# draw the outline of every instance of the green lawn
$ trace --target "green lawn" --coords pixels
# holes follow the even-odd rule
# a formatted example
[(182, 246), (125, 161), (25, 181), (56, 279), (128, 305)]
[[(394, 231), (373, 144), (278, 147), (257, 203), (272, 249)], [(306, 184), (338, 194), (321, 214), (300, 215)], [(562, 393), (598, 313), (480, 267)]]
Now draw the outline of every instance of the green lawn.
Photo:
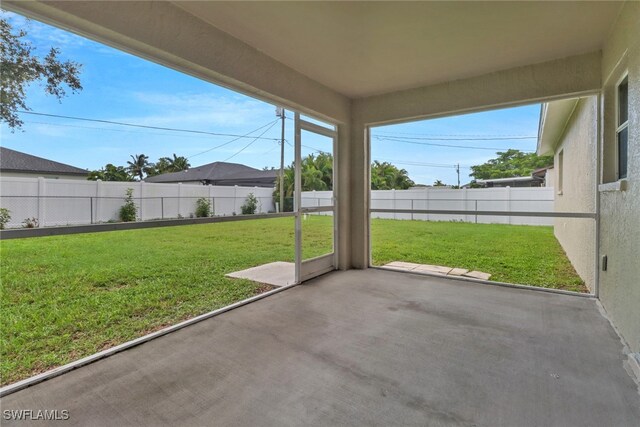
[(586, 292), (586, 287), (567, 258), (565, 253), (553, 234), (553, 226), (532, 226), (446, 222), (405, 221), (381, 219), (374, 219), (371, 223), (372, 256), (374, 265), (382, 265), (394, 261), (400, 261), (456, 267), (491, 273), (491, 280), (496, 281), (568, 290), (582, 292)]
[[(257, 294), (266, 289), (249, 281), (224, 278), (226, 273), (274, 261), (294, 261), (294, 230), (292, 217), (260, 220), (10, 240), (2, 241), (0, 247), (1, 264), (0, 373), (4, 385), (80, 358), (177, 322)], [(372, 220), (373, 257), (376, 265), (398, 260), (463, 267), (492, 273), (495, 280), (534, 284), (565, 289), (582, 290), (581, 282), (571, 267), (549, 227), (536, 227), (382, 220)], [(303, 222), (305, 258), (321, 255), (331, 249), (331, 218), (312, 216)]]

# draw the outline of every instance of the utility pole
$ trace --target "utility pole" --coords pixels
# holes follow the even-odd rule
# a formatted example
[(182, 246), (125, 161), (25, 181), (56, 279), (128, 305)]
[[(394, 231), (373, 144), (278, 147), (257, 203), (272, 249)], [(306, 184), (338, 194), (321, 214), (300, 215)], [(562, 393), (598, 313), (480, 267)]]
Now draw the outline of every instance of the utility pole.
[(457, 186), (459, 190), (460, 188), (460, 167), (459, 162), (456, 166), (457, 178)]
[(280, 194), (280, 200), (279, 211), (282, 212), (284, 211), (284, 156), (285, 148), (284, 150), (285, 142), (285, 110), (281, 107), (276, 107), (276, 116), (281, 118), (281, 142), (280, 140), (281, 148), (281, 152), (280, 175), (279, 190)]

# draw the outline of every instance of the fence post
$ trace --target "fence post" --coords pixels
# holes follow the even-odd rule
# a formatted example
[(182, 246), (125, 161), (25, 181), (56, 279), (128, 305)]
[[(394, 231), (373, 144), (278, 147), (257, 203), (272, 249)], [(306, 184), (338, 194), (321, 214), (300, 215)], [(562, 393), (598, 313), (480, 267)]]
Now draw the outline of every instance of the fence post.
[(395, 189), (391, 189), (392, 193), (393, 200), (392, 205), (394, 210), (393, 217), (394, 220), (398, 219), (397, 218), (397, 214), (395, 211), (397, 209), (396, 196)]
[[(428, 188), (426, 188), (425, 191), (425, 210), (429, 210), (430, 206), (429, 201), (431, 190)], [(430, 220), (430, 215), (428, 214), (426, 214), (425, 220), (428, 221)]]
[[(464, 203), (463, 204), (465, 212), (467, 209), (468, 211), (468, 193), (466, 188), (464, 188), (462, 189), (463, 193), (463, 199)], [(468, 219), (469, 221), (468, 215), (465, 215), (464, 220), (464, 222), (469, 222)]]
[(180, 219), (182, 212), (181, 206), (182, 204), (181, 202), (182, 198), (182, 182), (178, 183), (178, 216)]
[(161, 219), (164, 219), (164, 197), (159, 198), (161, 199)]
[(90, 197), (90, 224), (93, 224), (93, 197)]
[[(506, 187), (507, 197), (507, 211), (510, 212), (511, 212), (511, 187), (509, 186)], [(510, 216), (508, 216), (508, 224), (511, 224), (512, 222), (512, 217)]]
[(234, 197), (233, 212), (237, 213), (239, 209), (237, 209), (238, 204), (237, 199), (237, 190), (238, 186), (236, 184), (234, 187)]
[(213, 188), (209, 183), (208, 185), (208, 189), (209, 197), (211, 205), (211, 216), (215, 216), (215, 200), (212, 194), (213, 190)]
[(37, 202), (38, 209), (37, 213), (38, 217), (38, 221), (41, 227), (46, 227), (46, 216), (45, 218), (46, 212), (45, 206), (46, 200), (46, 182), (44, 177), (38, 177), (38, 204)]
[(139, 200), (139, 215), (140, 221), (143, 221), (144, 220), (143, 215), (143, 189), (144, 181), (140, 181)]
[(96, 196), (95, 217), (95, 222), (99, 222), (101, 221), (100, 212), (102, 193), (102, 181), (98, 179), (97, 181), (96, 179), (96, 193), (95, 191)]
[(478, 214), (477, 216), (478, 206), (478, 201), (476, 198), (475, 203), (475, 213), (476, 211), (475, 218), (475, 224), (477, 224), (478, 220)]
[(412, 197), (411, 202), (411, 219), (413, 222), (414, 218), (414, 212), (413, 214), (414, 206), (414, 200)]

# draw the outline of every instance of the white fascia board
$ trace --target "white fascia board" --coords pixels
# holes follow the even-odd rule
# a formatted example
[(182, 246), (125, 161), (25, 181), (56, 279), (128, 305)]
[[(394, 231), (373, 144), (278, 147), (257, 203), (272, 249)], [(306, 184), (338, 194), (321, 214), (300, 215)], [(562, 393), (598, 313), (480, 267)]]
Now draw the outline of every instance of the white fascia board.
[(541, 109), (540, 125), (539, 130), (536, 153), (539, 155), (549, 155), (554, 153), (565, 131), (567, 125), (575, 109), (580, 98), (565, 99), (544, 103)]

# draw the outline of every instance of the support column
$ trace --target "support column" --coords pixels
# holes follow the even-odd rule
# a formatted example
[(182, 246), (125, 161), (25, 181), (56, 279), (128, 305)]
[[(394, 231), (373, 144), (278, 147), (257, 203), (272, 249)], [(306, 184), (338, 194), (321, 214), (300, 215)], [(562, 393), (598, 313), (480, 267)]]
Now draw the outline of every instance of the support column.
[(337, 198), (337, 211), (336, 211), (338, 227), (337, 240), (338, 262), (337, 267), (341, 270), (345, 270), (352, 267), (352, 263), (351, 244), (352, 240), (351, 207), (352, 203), (351, 198), (352, 193), (351, 188), (351, 161), (352, 141), (350, 132), (352, 127), (348, 125), (337, 125), (338, 139), (336, 150), (337, 154), (337, 178), (334, 184)]
[(349, 145), (351, 158), (349, 173), (347, 180), (350, 184), (350, 214), (351, 262), (351, 268), (362, 269), (369, 267), (370, 242), (369, 237), (369, 200), (370, 194), (369, 189), (370, 185), (369, 166), (370, 162), (369, 143), (369, 131), (358, 117), (358, 113), (354, 111), (351, 132), (351, 140)]

